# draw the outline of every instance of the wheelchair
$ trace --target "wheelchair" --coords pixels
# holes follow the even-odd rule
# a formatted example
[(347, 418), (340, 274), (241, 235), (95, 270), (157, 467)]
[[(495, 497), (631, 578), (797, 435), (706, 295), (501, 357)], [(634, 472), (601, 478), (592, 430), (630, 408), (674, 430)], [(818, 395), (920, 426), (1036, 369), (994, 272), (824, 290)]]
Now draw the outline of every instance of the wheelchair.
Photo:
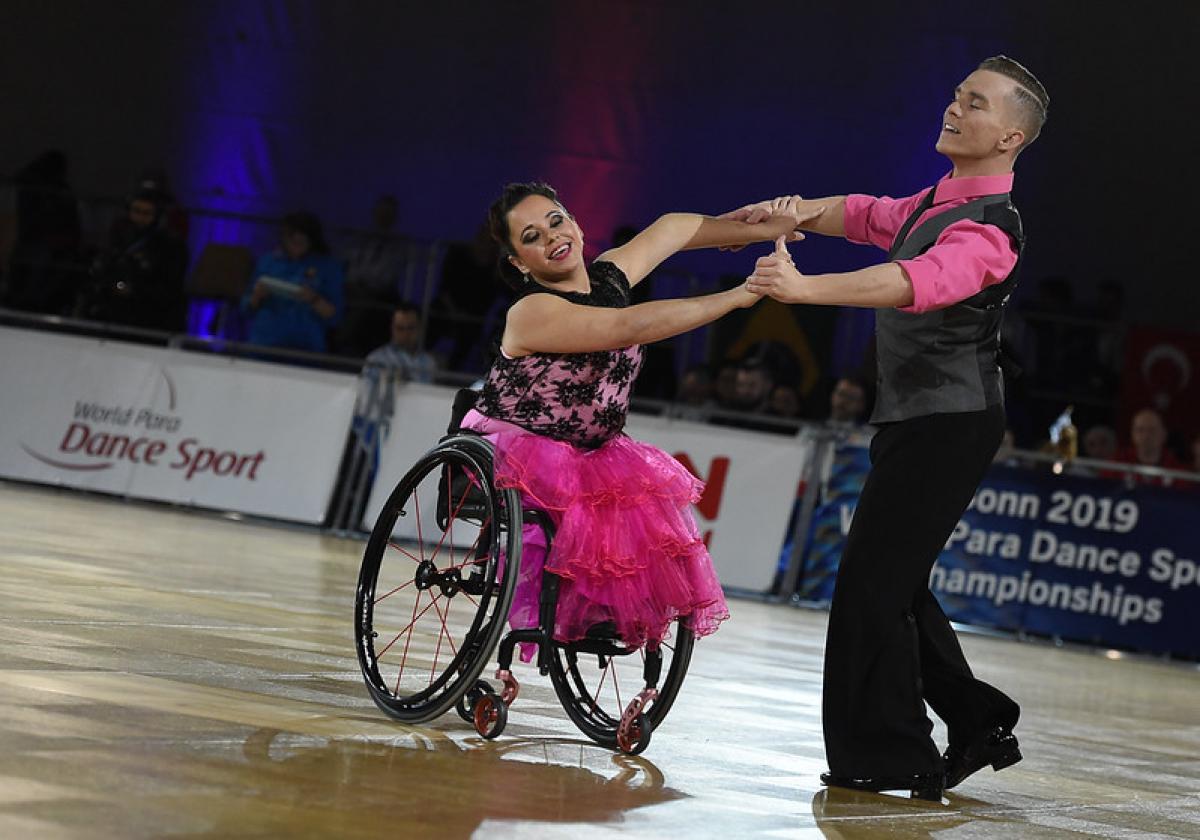
[[(548, 677), (567, 716), (590, 740), (629, 755), (641, 754), (671, 708), (686, 674), (695, 639), (685, 617), (677, 618), (659, 646), (632, 648), (622, 643), (610, 621), (591, 627), (583, 639), (563, 643), (553, 637), (560, 577), (542, 570), (537, 626), (505, 632), (521, 562), (523, 525), (540, 527), (548, 548), (553, 540), (553, 522), (544, 511), (523, 508), (518, 492), (493, 485), (493, 448), (482, 436), (457, 428), (467, 400), (461, 395), (448, 433), (400, 479), (378, 515), (365, 550), (356, 591), (355, 628), (357, 655), (367, 689), (376, 705), (391, 718), (408, 723), (427, 722), (453, 709), (488, 740), (500, 736), (520, 689), (511, 667), (518, 643), (535, 647), (537, 672)], [(495, 685), (480, 677), (498, 645)]]

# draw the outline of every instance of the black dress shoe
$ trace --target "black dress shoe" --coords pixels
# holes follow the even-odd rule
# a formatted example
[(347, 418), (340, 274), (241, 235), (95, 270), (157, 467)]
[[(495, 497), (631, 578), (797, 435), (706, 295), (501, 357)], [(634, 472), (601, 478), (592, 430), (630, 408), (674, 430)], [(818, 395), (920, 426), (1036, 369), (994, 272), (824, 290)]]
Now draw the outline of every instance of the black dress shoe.
[(990, 764), (995, 772), (1021, 761), (1022, 757), (1017, 740), (1010, 727), (997, 726), (981, 734), (962, 746), (949, 746), (943, 756), (945, 771), (945, 789), (954, 788), (973, 773)]
[(909, 790), (911, 798), (940, 802), (945, 785), (943, 773), (916, 774), (908, 776), (851, 778), (827, 772), (820, 775), (820, 779), (823, 785), (873, 792), (900, 790)]

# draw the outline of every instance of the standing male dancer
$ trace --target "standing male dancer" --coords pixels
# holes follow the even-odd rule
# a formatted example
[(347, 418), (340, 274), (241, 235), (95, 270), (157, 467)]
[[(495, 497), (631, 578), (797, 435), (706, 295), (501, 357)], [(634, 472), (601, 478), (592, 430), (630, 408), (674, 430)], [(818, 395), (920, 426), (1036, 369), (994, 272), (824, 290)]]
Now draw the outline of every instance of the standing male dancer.
[[(1024, 240), (1018, 215), (1009, 198), (1016, 156), (1036, 138), (1047, 116), (1048, 97), (1042, 84), (1018, 62), (1000, 55), (983, 61), (954, 91), (935, 148), (952, 162), (954, 171), (931, 188), (902, 200), (852, 195), (813, 200), (826, 210), (802, 228), (888, 249), (889, 262), (846, 274), (809, 276), (799, 274), (780, 239), (773, 254), (759, 259), (747, 288), (784, 302), (877, 307), (878, 396), (871, 422), (879, 427), (871, 446), (871, 467), (842, 554), (829, 620), (824, 678), (823, 717), (829, 772), (821, 776), (824, 784), (876, 791), (909, 789), (915, 797), (934, 799), (989, 763), (997, 771), (1022, 759), (1013, 730), (1020, 707), (1003, 693), (973, 676), (949, 622), (927, 585), (931, 568), (989, 466), (1004, 433), (1003, 384), (998, 359), (1002, 310), (1015, 284)], [(949, 745), (942, 756), (933, 742), (925, 703), (947, 724)], [(765, 201), (729, 215), (755, 222), (771, 204)]]

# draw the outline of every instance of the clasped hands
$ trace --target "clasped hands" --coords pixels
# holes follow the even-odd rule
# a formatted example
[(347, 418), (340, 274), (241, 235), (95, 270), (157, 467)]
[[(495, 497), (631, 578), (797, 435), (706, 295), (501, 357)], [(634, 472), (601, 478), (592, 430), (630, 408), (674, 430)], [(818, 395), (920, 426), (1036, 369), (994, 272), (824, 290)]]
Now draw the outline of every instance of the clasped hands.
[(768, 296), (784, 303), (795, 303), (800, 301), (804, 277), (797, 269), (786, 247), (786, 243), (802, 240), (805, 236), (799, 229), (801, 225), (818, 217), (825, 211), (825, 205), (805, 207), (801, 196), (785, 196), (751, 204), (725, 214), (720, 218), (727, 218), (752, 224), (757, 224), (783, 216), (789, 217), (794, 223), (793, 230), (776, 238), (773, 252), (757, 259), (753, 273), (746, 279), (745, 290), (757, 296)]

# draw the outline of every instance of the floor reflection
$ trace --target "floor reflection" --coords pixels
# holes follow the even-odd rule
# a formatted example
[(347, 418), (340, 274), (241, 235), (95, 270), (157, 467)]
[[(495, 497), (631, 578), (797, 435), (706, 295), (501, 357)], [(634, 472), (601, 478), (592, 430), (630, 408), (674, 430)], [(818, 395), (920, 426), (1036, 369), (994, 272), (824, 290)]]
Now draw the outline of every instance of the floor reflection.
[(947, 792), (941, 804), (908, 798), (907, 794), (880, 794), (833, 787), (818, 791), (810, 804), (816, 824), (824, 836), (833, 840), (859, 840), (863, 838), (893, 837), (914, 840), (939, 836), (945, 831), (976, 822), (976, 817), (964, 812), (965, 807), (988, 807), (988, 803)]
[(389, 740), (326, 740), (263, 728), (246, 739), (242, 752), (259, 784), (239, 796), (246, 808), (230, 807), (204, 836), (222, 836), (254, 829), (247, 822), (258, 811), (265, 815), (287, 807), (322, 816), (343, 836), (354, 833), (372, 834), (397, 826), (403, 836), (468, 837), (485, 819), (601, 823), (618, 821), (631, 810), (683, 798), (685, 794), (667, 787), (661, 770), (645, 758), (613, 754), (585, 740), (555, 739), (498, 743), (473, 737), (458, 741), (426, 730)]

